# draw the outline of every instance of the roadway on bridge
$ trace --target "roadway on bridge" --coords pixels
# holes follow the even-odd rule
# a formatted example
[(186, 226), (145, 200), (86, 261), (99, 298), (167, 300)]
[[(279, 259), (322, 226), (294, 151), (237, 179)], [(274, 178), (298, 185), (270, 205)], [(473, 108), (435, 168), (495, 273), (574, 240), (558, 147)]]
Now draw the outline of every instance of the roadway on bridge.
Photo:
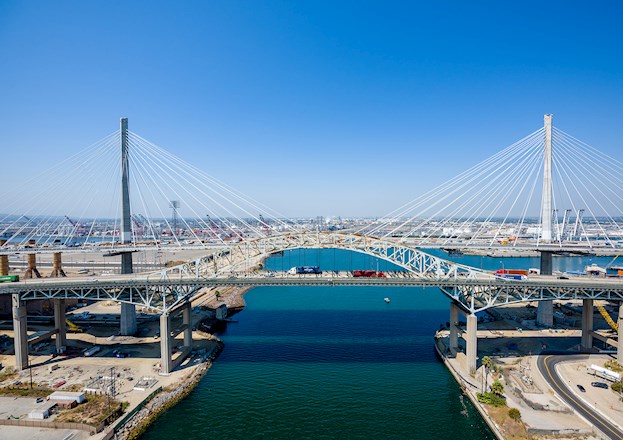
[(623, 440), (623, 432), (616, 426), (610, 422), (575, 394), (572, 390), (568, 388), (565, 382), (558, 374), (555, 367), (558, 363), (586, 358), (589, 356), (587, 355), (544, 355), (539, 356), (537, 363), (539, 370), (547, 382), (554, 390), (557, 395), (575, 411), (583, 417), (605, 435), (611, 439)]

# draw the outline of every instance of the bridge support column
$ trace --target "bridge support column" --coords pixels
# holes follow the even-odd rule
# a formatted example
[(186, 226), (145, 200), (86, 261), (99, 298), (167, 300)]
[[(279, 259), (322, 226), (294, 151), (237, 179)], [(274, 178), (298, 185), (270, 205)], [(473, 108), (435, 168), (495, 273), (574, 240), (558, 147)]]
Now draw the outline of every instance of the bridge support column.
[(161, 347), (161, 366), (160, 375), (170, 375), (172, 368), (171, 339), (171, 324), (170, 315), (167, 313), (163, 313), (160, 317), (160, 333), (161, 339), (160, 343)]
[(56, 353), (62, 353), (65, 351), (66, 341), (66, 334), (65, 311), (65, 299), (54, 299), (54, 318), (55, 328), (57, 332), (56, 337)]
[(592, 348), (593, 342), (592, 331), (593, 333), (593, 310), (593, 299), (583, 299), (582, 319), (581, 348), (585, 350), (588, 350)]
[(477, 318), (475, 314), (467, 315), (467, 331), (466, 348), (467, 366), (470, 374), (474, 374), (476, 372), (477, 364)]
[(27, 269), (24, 276), (26, 278), (41, 278), (41, 275), (37, 268), (36, 261), (36, 254), (27, 254)]
[(18, 294), (13, 294), (12, 297), (13, 324), (14, 334), (14, 347), (16, 363), (16, 368), (21, 371), (27, 368), (29, 364), (28, 355), (27, 315), (26, 306), (22, 304)]
[(57, 278), (62, 277), (66, 277), (66, 275), (63, 269), (62, 268), (62, 254), (59, 252), (57, 252), (53, 254), (53, 269), (51, 273), (50, 277)]
[(617, 358), (619, 364), (623, 365), (623, 303), (622, 301), (619, 307), (618, 326), (618, 337)]
[(190, 302), (188, 302), (184, 305), (183, 312), (183, 325), (185, 326), (184, 333), (184, 346), (191, 350), (192, 350), (192, 325), (191, 318), (192, 306)]
[(127, 336), (131, 336), (137, 333), (137, 327), (136, 310), (134, 304), (121, 303), (120, 330), (121, 335)]
[[(120, 334), (126, 336), (132, 336), (136, 334), (137, 330), (137, 324), (136, 309), (135, 304), (121, 303), (120, 322)], [(121, 274), (129, 274), (133, 273), (132, 252), (121, 253)]]
[(549, 300), (550, 301), (539, 301), (537, 312), (537, 324), (544, 326), (549, 327), (553, 326), (553, 301)]
[[(9, 274), (9, 264), (8, 255), (0, 255), (0, 276), (8, 276)], [(6, 242), (6, 240), (2, 239), (0, 241), (0, 247), (4, 245)]]
[(459, 308), (454, 302), (450, 302), (450, 326), (449, 347), (452, 354), (455, 354), (458, 350), (458, 334)]
[[(537, 311), (537, 324), (548, 327), (553, 326), (553, 301), (539, 301)], [(540, 275), (552, 275), (552, 267), (553, 253), (549, 251), (540, 251)]]

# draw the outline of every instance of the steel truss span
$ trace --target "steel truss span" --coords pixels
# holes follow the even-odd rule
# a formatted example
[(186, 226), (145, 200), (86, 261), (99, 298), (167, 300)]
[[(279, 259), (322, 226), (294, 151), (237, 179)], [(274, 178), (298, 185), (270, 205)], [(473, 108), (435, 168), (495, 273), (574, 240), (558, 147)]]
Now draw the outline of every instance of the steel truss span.
[[(0, 294), (16, 294), (23, 300), (73, 298), (95, 300), (111, 300), (148, 307), (162, 313), (168, 312), (192, 298), (202, 287), (225, 286), (359, 286), (432, 287), (437, 288), (454, 300), (467, 312), (472, 313), (504, 305), (528, 301), (586, 299), (623, 301), (623, 282), (611, 280), (560, 280), (550, 277), (542, 277), (525, 281), (502, 280), (487, 272), (450, 262), (413, 248), (397, 247), (395, 243), (363, 235), (336, 233), (307, 234), (274, 236), (235, 245), (224, 251), (218, 251), (206, 257), (156, 273), (135, 274), (99, 280), (74, 279), (70, 278), (30, 282), (7, 283), (0, 286)], [(321, 275), (290, 276), (286, 273), (277, 273), (275, 277), (261, 277), (255, 272), (240, 272), (250, 262), (256, 263), (272, 253), (299, 248), (343, 249), (367, 254), (393, 263), (405, 269), (410, 277), (358, 278), (326, 272)]]
[(479, 278), (490, 279), (495, 277), (490, 273), (433, 256), (416, 248), (398, 244), (389, 240), (358, 234), (338, 232), (322, 232), (310, 233), (303, 233), (276, 235), (242, 242), (199, 259), (161, 271), (163, 278), (167, 279), (173, 275), (204, 277), (229, 275), (241, 270), (252, 261), (258, 261), (274, 253), (301, 248), (314, 249), (339, 249), (366, 254), (392, 263), (422, 278), (440, 280), (451, 279), (460, 277), (470, 279)]

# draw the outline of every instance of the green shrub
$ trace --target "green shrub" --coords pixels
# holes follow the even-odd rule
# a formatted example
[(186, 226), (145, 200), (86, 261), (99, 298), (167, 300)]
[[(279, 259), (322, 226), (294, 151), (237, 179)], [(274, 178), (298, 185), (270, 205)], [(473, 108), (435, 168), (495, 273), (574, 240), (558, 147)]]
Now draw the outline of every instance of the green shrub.
[(477, 400), (482, 403), (496, 407), (506, 406), (506, 400), (502, 397), (491, 392), (487, 393), (477, 393)]
[(619, 381), (617, 382), (615, 382), (610, 386), (611, 390), (617, 393), (622, 393), (623, 391), (623, 382)]
[(623, 372), (623, 366), (620, 364), (615, 360), (610, 360), (605, 363), (605, 368), (609, 369), (616, 372)]
[(513, 420), (517, 421), (521, 420), (521, 414), (518, 408), (510, 408), (508, 412), (509, 417)]

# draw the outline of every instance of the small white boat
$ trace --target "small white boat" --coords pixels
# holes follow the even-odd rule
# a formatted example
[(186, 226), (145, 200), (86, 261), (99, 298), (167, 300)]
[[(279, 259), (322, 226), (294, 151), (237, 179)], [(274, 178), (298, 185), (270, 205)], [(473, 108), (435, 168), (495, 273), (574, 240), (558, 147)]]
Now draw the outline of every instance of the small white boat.
[(390, 303), (391, 300), (389, 299), (391, 298), (385, 297), (384, 300), (386, 303)]
[(585, 271), (590, 275), (597, 276), (601, 276), (606, 274), (606, 269), (597, 265), (593, 263), (589, 266), (585, 266)]

